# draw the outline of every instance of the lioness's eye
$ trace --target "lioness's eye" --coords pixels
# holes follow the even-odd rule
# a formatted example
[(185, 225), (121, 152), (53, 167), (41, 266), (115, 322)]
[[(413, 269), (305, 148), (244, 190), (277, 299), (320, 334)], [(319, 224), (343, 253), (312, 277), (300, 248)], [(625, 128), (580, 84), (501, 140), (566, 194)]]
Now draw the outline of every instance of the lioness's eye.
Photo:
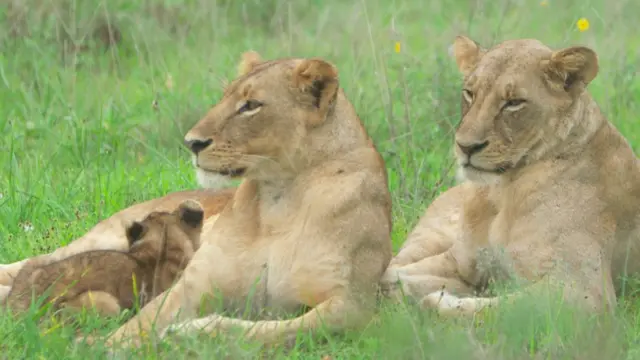
[(520, 108), (525, 104), (526, 100), (522, 99), (509, 99), (511, 100), (507, 100), (503, 106), (503, 109), (507, 109), (516, 110)]
[(463, 96), (466, 102), (470, 103), (473, 101), (474, 93), (467, 89), (463, 89)]
[(264, 104), (259, 101), (255, 100), (248, 100), (238, 109), (238, 113), (241, 113), (249, 111), (255, 110), (263, 105)]

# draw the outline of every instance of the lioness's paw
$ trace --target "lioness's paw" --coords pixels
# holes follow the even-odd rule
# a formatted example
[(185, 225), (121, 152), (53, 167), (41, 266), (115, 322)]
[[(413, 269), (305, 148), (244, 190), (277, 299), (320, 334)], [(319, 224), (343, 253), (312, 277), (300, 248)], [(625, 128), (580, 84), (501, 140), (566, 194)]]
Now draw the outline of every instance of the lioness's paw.
[(393, 285), (398, 283), (400, 279), (400, 269), (397, 267), (388, 267), (382, 276), (380, 282), (381, 285), (386, 286), (393, 286)]
[(191, 337), (203, 333), (213, 334), (220, 319), (217, 315), (213, 315), (202, 318), (195, 319), (176, 324), (173, 324), (167, 327), (161, 334), (161, 338), (165, 338), (167, 336), (178, 337), (182, 336)]
[(423, 309), (433, 309), (437, 310), (438, 314), (446, 316), (472, 316), (486, 308), (494, 305), (495, 300), (491, 298), (460, 298), (445, 291), (437, 291), (426, 296), (421, 300), (420, 304)]
[(398, 303), (402, 301), (404, 297), (404, 293), (401, 280), (400, 279), (400, 274), (397, 268), (388, 268), (382, 277), (379, 283), (380, 289), (381, 294), (386, 298), (394, 303)]
[(463, 313), (466, 311), (465, 304), (465, 299), (461, 299), (445, 291), (437, 291), (426, 296), (421, 300), (420, 304), (423, 309), (435, 309), (440, 315), (453, 315), (457, 313)]

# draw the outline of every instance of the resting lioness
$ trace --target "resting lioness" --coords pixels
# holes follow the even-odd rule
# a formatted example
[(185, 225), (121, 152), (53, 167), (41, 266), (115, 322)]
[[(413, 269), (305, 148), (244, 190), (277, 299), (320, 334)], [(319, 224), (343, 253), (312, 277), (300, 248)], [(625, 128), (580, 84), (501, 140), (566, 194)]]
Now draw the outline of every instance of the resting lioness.
[[(386, 290), (401, 290), (427, 307), (437, 308), (442, 314), (471, 314), (489, 305), (498, 304), (501, 297), (474, 297), (475, 291), (482, 291), (491, 281), (518, 280), (523, 281), (524, 289), (510, 293), (506, 298), (512, 300), (529, 290), (547, 293), (552, 290), (563, 291), (565, 299), (592, 311), (610, 309), (616, 302), (615, 289), (621, 289), (623, 276), (639, 274), (640, 266), (640, 173), (638, 161), (627, 141), (601, 113), (596, 103), (585, 89), (598, 73), (598, 60), (594, 51), (585, 47), (573, 47), (555, 51), (535, 40), (510, 40), (485, 51), (467, 37), (457, 37), (454, 46), (455, 59), (464, 79), (462, 94), (462, 119), (455, 133), (455, 152), (464, 183), (447, 191), (434, 201), (389, 267), (382, 282)], [(393, 285), (399, 277), (401, 288)]]
[(153, 212), (141, 221), (134, 221), (127, 226), (125, 232), (130, 248), (127, 252), (112, 250), (94, 250), (74, 255), (62, 260), (42, 265), (30, 263), (21, 269), (14, 281), (6, 302), (7, 306), (15, 313), (23, 312), (28, 309), (33, 299), (38, 299), (44, 295), (44, 302), (50, 302), (56, 308), (93, 308), (103, 315), (118, 315), (122, 309), (133, 309), (135, 305), (142, 306), (159, 294), (169, 288), (181, 273), (199, 246), (203, 219), (203, 209), (196, 201), (186, 200), (174, 212)]
[[(391, 203), (384, 163), (339, 84), (337, 68), (322, 59), (284, 59), (264, 62), (254, 53), (246, 53), (240, 67), (240, 76), (226, 87), (223, 97), (185, 136), (186, 143), (193, 153), (199, 181), (204, 185), (217, 183), (214, 179), (243, 177), (239, 188), (217, 192), (201, 190), (174, 194), (124, 210), (99, 224), (87, 234), (51, 256), (59, 257), (96, 248), (122, 248), (127, 241), (119, 234), (117, 218), (134, 218), (187, 196), (199, 199), (206, 211), (201, 246), (175, 286), (145, 306), (140, 313), (113, 334), (109, 343), (126, 337), (138, 342), (141, 332), (162, 331), (175, 321), (185, 320), (184, 326), (172, 330), (213, 332), (237, 326), (246, 330), (246, 336), (265, 343), (276, 342), (294, 337), (299, 330), (316, 332), (321, 327), (337, 332), (367, 324), (375, 308), (378, 282), (391, 257)], [(243, 312), (249, 303), (253, 307), (244, 320), (216, 315), (193, 320), (202, 297), (215, 294), (223, 296), (226, 313)], [(5, 273), (14, 272), (21, 262), (5, 266)], [(284, 320), (285, 315), (310, 309), (300, 316)]]

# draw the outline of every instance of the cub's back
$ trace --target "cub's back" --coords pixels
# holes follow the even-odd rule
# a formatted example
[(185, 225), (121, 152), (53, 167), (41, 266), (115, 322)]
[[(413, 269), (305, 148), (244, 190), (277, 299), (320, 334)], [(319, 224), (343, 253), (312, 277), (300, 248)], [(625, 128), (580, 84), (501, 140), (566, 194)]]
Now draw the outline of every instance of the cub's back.
[(118, 251), (100, 250), (78, 254), (62, 260), (40, 266), (26, 267), (18, 273), (5, 303), (14, 311), (23, 311), (29, 308), (32, 297), (36, 300), (46, 293), (45, 302), (57, 298), (55, 302), (58, 304), (75, 297), (87, 291), (102, 291), (113, 295), (123, 303), (132, 302), (133, 290), (132, 274), (139, 271), (137, 260), (127, 253)]

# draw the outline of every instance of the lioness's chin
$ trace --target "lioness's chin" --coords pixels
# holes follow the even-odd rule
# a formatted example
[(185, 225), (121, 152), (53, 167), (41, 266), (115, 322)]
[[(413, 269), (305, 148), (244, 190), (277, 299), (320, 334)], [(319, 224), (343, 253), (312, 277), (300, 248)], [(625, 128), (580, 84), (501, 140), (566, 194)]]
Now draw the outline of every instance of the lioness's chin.
[(458, 182), (469, 181), (480, 184), (485, 185), (490, 185), (498, 183), (500, 180), (500, 174), (497, 172), (484, 171), (470, 167), (459, 166), (456, 176)]
[(233, 185), (233, 177), (224, 175), (218, 173), (212, 172), (207, 171), (200, 168), (196, 168), (196, 175), (198, 184), (203, 188), (212, 189), (220, 189), (228, 187)]

